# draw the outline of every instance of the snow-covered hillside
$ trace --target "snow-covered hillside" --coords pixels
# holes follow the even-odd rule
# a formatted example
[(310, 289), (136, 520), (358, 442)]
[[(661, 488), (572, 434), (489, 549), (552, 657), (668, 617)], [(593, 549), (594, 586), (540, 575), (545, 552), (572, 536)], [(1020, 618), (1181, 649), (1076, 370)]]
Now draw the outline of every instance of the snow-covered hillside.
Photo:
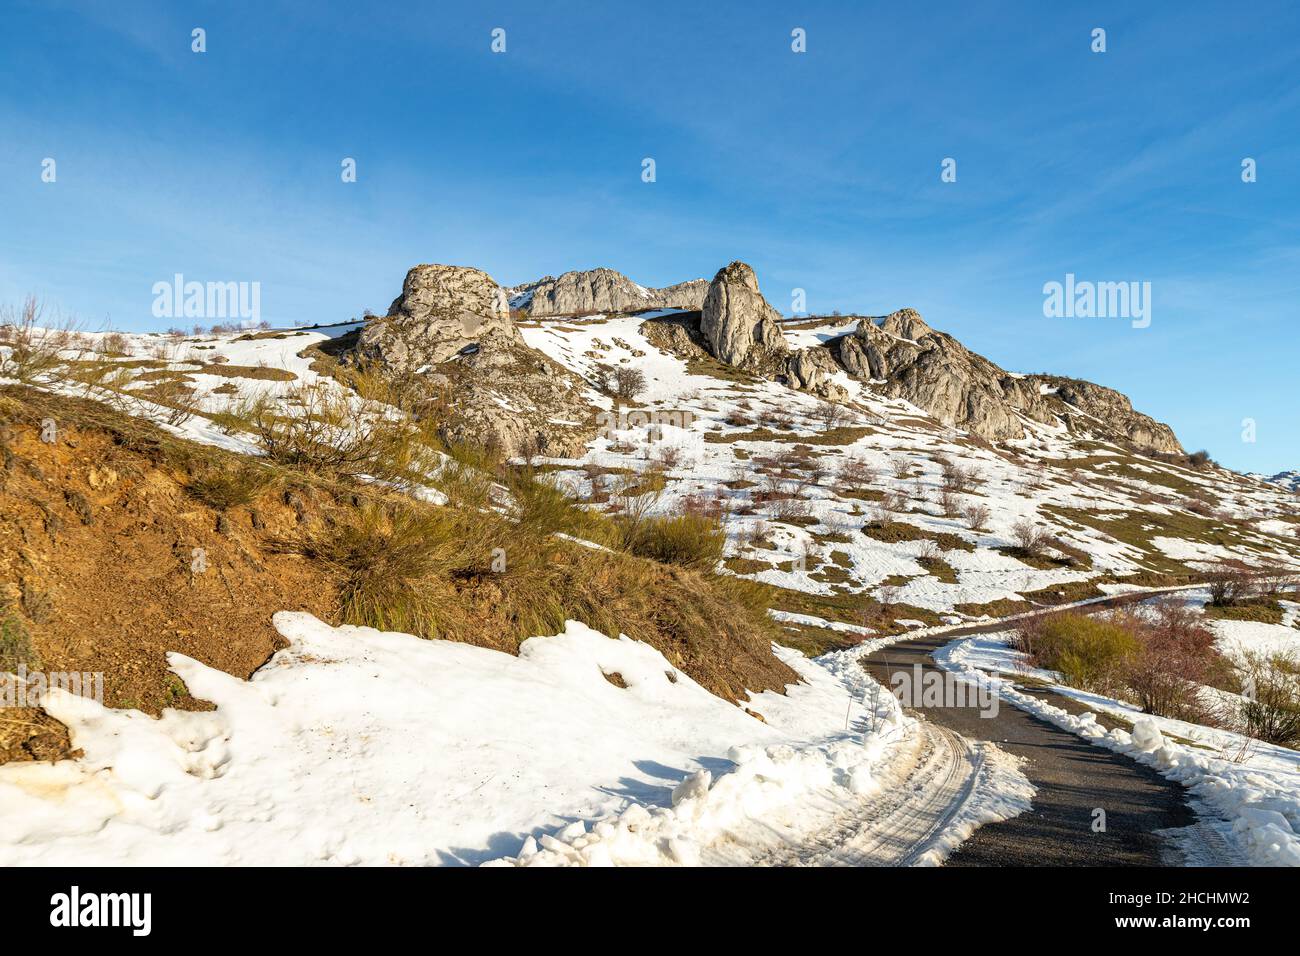
[[(1026, 810), (1033, 787), (991, 743), (950, 754), (857, 666), (867, 638), (885, 639), (1185, 580), (1233, 561), (1263, 571), (1300, 571), (1300, 518), (1290, 491), (1218, 468), (1157, 456), (1025, 417), (1025, 438), (994, 443), (938, 422), (924, 411), (842, 371), (832, 378), (848, 400), (834, 403), (720, 363), (685, 358), (652, 342), (644, 323), (672, 311), (520, 322), (523, 342), (591, 384), (583, 398), (603, 413), (600, 432), (579, 457), (527, 456), (540, 473), (593, 511), (669, 515), (700, 510), (722, 514), (727, 540), (721, 572), (761, 584), (788, 645), (773, 649), (802, 682), (735, 701), (712, 695), (651, 646), (570, 622), (562, 634), (531, 637), (514, 657), (488, 648), (325, 624), (306, 614), (279, 613), (274, 624), (289, 644), (246, 682), (177, 654), (169, 662), (194, 697), (214, 703), (213, 712), (167, 711), (159, 718), (54, 692), (45, 711), (68, 727), (78, 759), (0, 765), (0, 863), (656, 863), (800, 861), (805, 843), (894, 788), (917, 788), (946, 761), (963, 763), (962, 804), (908, 861), (936, 862), (977, 825)], [(398, 415), (395, 409), (352, 391), (328, 360), (357, 324), (318, 328), (201, 336), (85, 335), (65, 358), (88, 374), (48, 383), (55, 391), (105, 399), (186, 439), (254, 457), (265, 452), (231, 412), (267, 399), (285, 417), (302, 416), (302, 386), (332, 392), (367, 416)], [(1297, 631), (1290, 606), (1281, 625), (1222, 622), (1223, 641), (1275, 646)], [(792, 346), (813, 346), (851, 332), (854, 325), (829, 320), (790, 328)], [(634, 369), (645, 381), (622, 401), (595, 387), (606, 367)], [(1283, 788), (1295, 765), (1269, 750), (1268, 787)], [(439, 506), (448, 502), (432, 473), (416, 493)], [(949, 656), (948, 665), (987, 669), (988, 660), (962, 657), (984, 642)], [(184, 388), (184, 413), (160, 382)], [(1260, 860), (1290, 861), (1286, 847)]]

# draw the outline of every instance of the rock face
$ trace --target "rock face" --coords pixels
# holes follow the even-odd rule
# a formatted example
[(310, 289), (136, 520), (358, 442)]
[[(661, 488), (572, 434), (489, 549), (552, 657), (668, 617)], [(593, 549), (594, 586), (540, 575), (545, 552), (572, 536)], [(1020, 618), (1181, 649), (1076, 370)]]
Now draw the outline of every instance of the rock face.
[(489, 332), (498, 332), (518, 340), (519, 335), (510, 319), (505, 294), (490, 276), (478, 269), (444, 265), (419, 265), (409, 270), (404, 281), (402, 293), (392, 304), (386, 317), (370, 321), (363, 327), (357, 346), (357, 357), (378, 363), (396, 372), (407, 373), (443, 362), (471, 347)]
[(1067, 406), (1065, 415), (1079, 417), (1074, 413), (1080, 413), (1093, 421), (1082, 420), (1070, 422), (1081, 429), (1106, 430), (1116, 432), (1138, 447), (1165, 453), (1181, 454), (1184, 450), (1169, 426), (1134, 410), (1130, 400), (1120, 392), (1085, 381), (1049, 375), (1033, 375), (1027, 379), (1043, 386), (1048, 398), (1055, 397)]
[(1130, 401), (1118, 392), (1085, 382), (1048, 376), (1015, 376), (970, 350), (949, 335), (932, 330), (914, 310), (903, 309), (882, 319), (862, 321), (854, 332), (837, 340), (839, 362), (857, 379), (877, 382), (885, 393), (909, 401), (940, 421), (994, 441), (1024, 437), (1021, 415), (1046, 424), (1062, 419), (1072, 428), (1121, 438), (1141, 447), (1169, 453), (1183, 452), (1171, 428), (1133, 410)]
[(807, 391), (829, 401), (844, 402), (849, 399), (849, 392), (842, 386), (832, 381), (832, 376), (842, 371), (831, 350), (821, 345), (792, 351), (787, 361), (785, 374), (789, 384), (796, 388)]
[(762, 296), (753, 269), (743, 262), (735, 261), (718, 271), (710, 284), (703, 303), (700, 329), (713, 355), (726, 364), (755, 369), (760, 369), (784, 362), (789, 348), (780, 329), (781, 316)]
[[(1024, 432), (1016, 410), (1047, 422), (1051, 417), (1037, 406), (1037, 389), (1020, 388), (1019, 381), (992, 363), (970, 351), (948, 335), (933, 331), (914, 310), (903, 309), (880, 320), (863, 320), (852, 334), (840, 338), (838, 356), (848, 373), (862, 380), (880, 382), (884, 393), (905, 399), (946, 424), (969, 430), (985, 438), (993, 440), (1023, 437)], [(1016, 395), (1015, 405), (1008, 396)]]
[(531, 452), (559, 456), (581, 454), (586, 441), (595, 435), (595, 409), (586, 401), (587, 383), (543, 354), (527, 347), (509, 316), (506, 295), (490, 276), (478, 269), (443, 265), (422, 265), (411, 268), (387, 316), (367, 321), (346, 361), (358, 365), (375, 365), (394, 376), (413, 376), (446, 395), (449, 411), (442, 430), (449, 440), (495, 447), (510, 455)]
[(558, 278), (546, 277), (535, 282), (506, 290), (511, 308), (522, 309), (529, 317), (602, 314), (662, 309), (697, 310), (701, 308), (708, 285), (704, 279), (698, 279), (659, 289), (642, 287), (620, 272), (599, 267), (593, 270), (567, 272)]
[(582, 457), (588, 441), (596, 435), (595, 410), (587, 400), (588, 384), (553, 360), (497, 328), (482, 336), (476, 348), (438, 366), (432, 374), (448, 387), (453, 411), (442, 431), (452, 441), (497, 448), (509, 455), (537, 454), (556, 457)]
[(1273, 484), (1292, 492), (1300, 493), (1300, 470), (1292, 470), (1278, 473), (1268, 477), (1261, 475), (1251, 475), (1251, 476), (1269, 484)]

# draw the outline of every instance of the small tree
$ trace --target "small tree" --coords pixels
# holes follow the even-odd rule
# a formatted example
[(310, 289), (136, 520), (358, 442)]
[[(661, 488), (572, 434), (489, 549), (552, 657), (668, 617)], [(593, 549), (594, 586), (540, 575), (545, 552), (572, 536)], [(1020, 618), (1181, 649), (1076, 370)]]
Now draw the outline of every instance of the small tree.
[(627, 366), (619, 366), (614, 369), (612, 385), (612, 391), (619, 398), (629, 402), (634, 399), (645, 390), (647, 383), (645, 375), (638, 369)]

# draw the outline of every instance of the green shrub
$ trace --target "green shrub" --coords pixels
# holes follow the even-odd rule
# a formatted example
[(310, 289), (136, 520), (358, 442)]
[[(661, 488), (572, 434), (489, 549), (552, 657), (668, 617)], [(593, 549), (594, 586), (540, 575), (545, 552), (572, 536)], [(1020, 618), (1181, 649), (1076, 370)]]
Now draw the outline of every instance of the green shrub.
[(635, 555), (663, 563), (705, 571), (713, 570), (722, 557), (727, 538), (719, 517), (693, 513), (679, 515), (649, 518), (625, 525), (624, 549)]
[(1141, 643), (1126, 627), (1114, 621), (1072, 612), (1068, 612), (1027, 620), (1017, 632), (1017, 645), (1035, 666), (1061, 673), (1066, 683), (1076, 687), (1105, 692), (1121, 686), (1128, 667), (1141, 650)]
[(1239, 706), (1239, 715), (1242, 732), (1265, 742), (1293, 748), (1300, 744), (1300, 658), (1293, 652), (1272, 654), (1244, 653), (1238, 663), (1243, 693)]

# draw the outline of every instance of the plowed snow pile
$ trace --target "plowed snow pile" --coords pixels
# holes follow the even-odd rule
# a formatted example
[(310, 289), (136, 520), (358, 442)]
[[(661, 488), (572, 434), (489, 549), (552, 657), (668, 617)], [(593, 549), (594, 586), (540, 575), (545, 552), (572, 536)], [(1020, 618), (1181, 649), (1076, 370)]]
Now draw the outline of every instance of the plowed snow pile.
[(859, 724), (867, 716), (839, 677), (790, 651), (778, 650), (805, 679), (784, 697), (766, 692), (745, 703), (767, 723), (704, 691), (647, 644), (608, 638), (572, 621), (562, 635), (525, 641), (519, 657), (470, 646), (354, 627), (333, 628), (304, 613), (280, 613), (274, 623), (291, 644), (246, 682), (174, 653), (169, 661), (194, 694), (217, 705), (212, 713), (166, 711), (161, 719), (52, 691), (46, 709), (68, 725), (83, 759), (0, 766), (0, 864), (454, 864), (531, 854), (538, 844), (559, 862), (692, 862), (699, 848), (775, 809), (815, 794), (852, 809), (879, 786), (873, 772), (913, 727), (890, 694), (881, 694), (867, 734), (845, 732), (846, 717)]

